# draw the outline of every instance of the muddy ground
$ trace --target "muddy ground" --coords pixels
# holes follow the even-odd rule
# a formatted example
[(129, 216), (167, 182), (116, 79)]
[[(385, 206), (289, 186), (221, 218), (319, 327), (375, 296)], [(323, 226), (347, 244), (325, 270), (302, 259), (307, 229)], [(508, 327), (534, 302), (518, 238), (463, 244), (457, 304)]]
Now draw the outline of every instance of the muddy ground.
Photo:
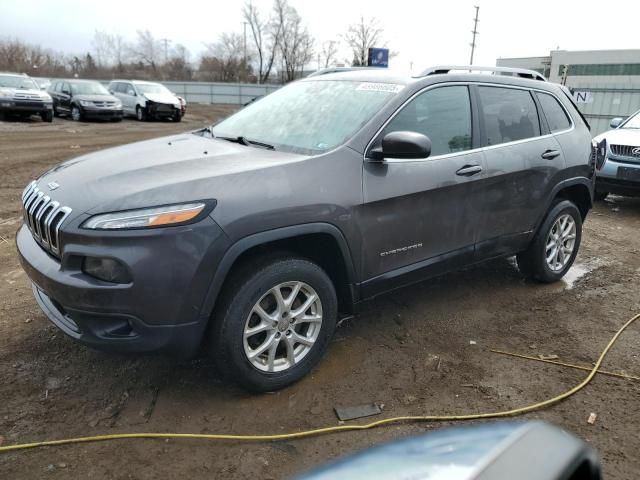
[[(20, 192), (31, 179), (62, 160), (96, 149), (194, 128), (229, 112), (223, 107), (192, 106), (183, 124), (155, 123), (88, 124), (55, 119), (53, 125), (39, 122), (0, 123), (0, 437), (4, 444), (118, 432), (277, 433), (338, 424), (332, 408), (376, 401), (385, 405), (382, 417), (422, 414), (446, 414), (495, 411), (535, 403), (571, 388), (586, 376), (585, 372), (491, 354), (491, 347), (534, 355), (556, 354), (565, 361), (590, 365), (619, 326), (640, 310), (640, 199), (615, 197), (596, 205), (585, 224), (583, 242), (571, 282), (546, 285), (524, 282), (513, 264), (504, 259), (429, 281), (375, 300), (363, 314), (341, 325), (326, 357), (310, 375), (295, 386), (275, 394), (251, 395), (221, 382), (207, 358), (181, 362), (157, 356), (121, 356), (95, 352), (73, 342), (52, 326), (38, 309), (15, 253), (14, 234), (20, 223)], [(451, 423), (399, 425), (370, 431), (325, 436), (289, 442), (245, 444), (190, 440), (128, 440), (0, 454), (0, 479), (45, 478), (149, 479), (158, 478), (283, 478), (341, 455), (384, 441), (442, 428)], [(600, 451), (606, 479), (640, 479), (640, 382), (598, 375), (587, 388), (560, 404), (521, 418), (546, 420), (577, 434)], [(640, 322), (623, 335), (605, 362), (606, 369), (640, 375)], [(594, 425), (586, 423), (591, 412), (598, 414)]]

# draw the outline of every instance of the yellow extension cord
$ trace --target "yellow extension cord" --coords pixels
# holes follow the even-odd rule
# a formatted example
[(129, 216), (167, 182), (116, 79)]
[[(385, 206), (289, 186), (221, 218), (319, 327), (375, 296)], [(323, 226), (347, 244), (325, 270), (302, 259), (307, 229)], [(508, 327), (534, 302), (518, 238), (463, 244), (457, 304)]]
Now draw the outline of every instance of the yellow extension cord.
[(46, 446), (54, 446), (122, 439), (137, 439), (141, 438), (150, 439), (156, 438), (167, 439), (171, 438), (176, 439), (188, 438), (196, 439), (246, 441), (261, 441), (288, 440), (317, 435), (340, 432), (365, 430), (396, 423), (405, 422), (456, 421), (506, 417), (523, 414), (549, 406), (565, 399), (581, 390), (591, 381), (598, 371), (606, 355), (627, 327), (640, 318), (640, 314), (637, 314), (623, 325), (614, 335), (600, 355), (593, 368), (583, 381), (566, 392), (547, 400), (527, 406), (499, 412), (459, 415), (436, 415), (402, 416), (384, 419), (363, 425), (340, 425), (289, 433), (265, 435), (202, 434), (156, 433), (131, 433), (102, 435), (37, 442), (4, 446), (0, 446), (0, 453)]

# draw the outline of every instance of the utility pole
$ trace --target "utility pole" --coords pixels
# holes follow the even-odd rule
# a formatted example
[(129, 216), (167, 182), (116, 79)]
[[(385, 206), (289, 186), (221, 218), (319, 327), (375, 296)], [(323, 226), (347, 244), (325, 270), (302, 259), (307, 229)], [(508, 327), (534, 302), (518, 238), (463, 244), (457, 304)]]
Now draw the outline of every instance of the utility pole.
[(478, 20), (479, 14), (479, 6), (474, 6), (475, 10), (474, 28), (473, 28), (472, 32), (473, 36), (472, 39), (472, 43), (470, 44), (471, 48), (470, 65), (473, 65), (474, 53), (475, 48), (476, 44), (476, 36), (479, 32), (477, 30), (477, 26), (479, 19)]
[(168, 45), (171, 41), (170, 39), (164, 38), (159, 40), (164, 44), (164, 58), (165, 62), (163, 63), (167, 64), (168, 62)]
[(244, 30), (243, 41), (244, 62), (245, 82), (247, 79), (246, 77), (247, 73), (247, 26), (248, 22), (247, 21), (243, 21)]

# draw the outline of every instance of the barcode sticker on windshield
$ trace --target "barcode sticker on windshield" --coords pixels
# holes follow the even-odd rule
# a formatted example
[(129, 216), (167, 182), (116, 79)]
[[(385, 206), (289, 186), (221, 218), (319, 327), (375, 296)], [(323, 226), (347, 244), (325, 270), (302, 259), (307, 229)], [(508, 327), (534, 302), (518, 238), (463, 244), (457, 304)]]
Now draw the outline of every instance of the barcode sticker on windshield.
[(404, 87), (403, 85), (384, 83), (363, 82), (355, 90), (366, 91), (374, 91), (392, 93), (397, 93), (401, 91)]

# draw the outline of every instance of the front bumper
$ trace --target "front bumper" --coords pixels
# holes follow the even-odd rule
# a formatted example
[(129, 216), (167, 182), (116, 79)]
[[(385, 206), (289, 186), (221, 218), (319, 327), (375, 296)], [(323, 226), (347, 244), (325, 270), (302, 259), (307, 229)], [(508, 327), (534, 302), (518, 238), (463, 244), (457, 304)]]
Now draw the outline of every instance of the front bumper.
[[(66, 233), (61, 261), (46, 253), (34, 239), (24, 224), (17, 233), (16, 242), (21, 264), (33, 283), (33, 292), (37, 302), (50, 321), (72, 338), (91, 347), (107, 351), (134, 352), (166, 351), (179, 356), (188, 357), (197, 351), (210, 314), (201, 310), (218, 261), (228, 246), (226, 238), (216, 224), (208, 217), (199, 223), (182, 227), (122, 232), (86, 232)], [(116, 284), (102, 281), (82, 272), (82, 258), (86, 256), (115, 257), (130, 268), (132, 280), (129, 284)]]
[(82, 107), (83, 111), (84, 117), (88, 119), (123, 119), (123, 109), (94, 108)]
[(600, 191), (629, 196), (640, 195), (640, 158), (636, 158), (618, 157), (611, 154), (608, 154), (604, 164), (596, 177), (596, 190)]
[(13, 113), (37, 114), (51, 112), (53, 108), (52, 103), (45, 103), (40, 101), (30, 100), (20, 100), (0, 98), (0, 112)]
[(167, 118), (172, 117), (175, 115), (181, 115), (181, 107), (176, 108), (174, 105), (151, 102), (148, 101), (146, 105), (147, 114), (152, 117), (157, 118)]

